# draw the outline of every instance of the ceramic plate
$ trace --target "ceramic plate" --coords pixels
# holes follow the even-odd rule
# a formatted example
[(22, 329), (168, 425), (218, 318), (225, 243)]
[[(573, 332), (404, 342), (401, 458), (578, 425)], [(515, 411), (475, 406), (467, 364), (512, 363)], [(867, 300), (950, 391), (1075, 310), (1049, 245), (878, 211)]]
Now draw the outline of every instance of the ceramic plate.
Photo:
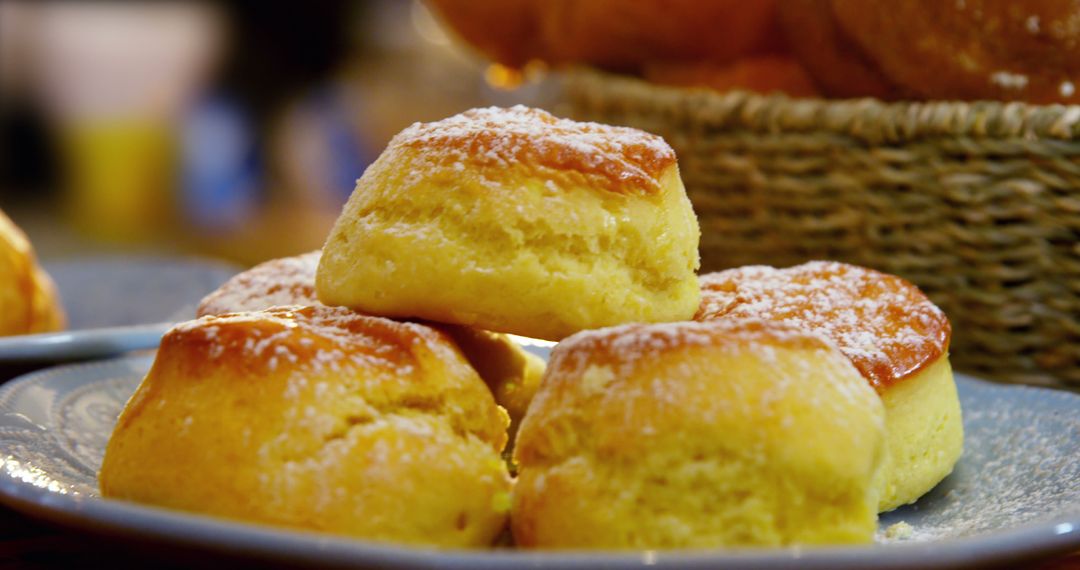
[[(68, 524), (302, 564), (404, 569), (409, 568), (633, 568), (642, 567), (779, 569), (798, 563), (798, 568), (957, 568), (1003, 561), (1016, 561), (1080, 548), (1080, 395), (1040, 388), (997, 385), (962, 375), (956, 376), (965, 416), (966, 450), (953, 475), (917, 503), (882, 516), (877, 545), (863, 547), (684, 552), (670, 551), (559, 553), (501, 551), (444, 551), (401, 547), (231, 522), (99, 498), (95, 475), (115, 419), (153, 360), (146, 356), (59, 367), (25, 376), (0, 388), (0, 502)], [(887, 528), (902, 521), (912, 526), (903, 538), (889, 538)], [(528, 347), (543, 354), (543, 347)]]
[(69, 322), (67, 332), (39, 335), (26, 335), (0, 338), (0, 362), (68, 360), (116, 355), (133, 350), (155, 347), (162, 334), (172, 323), (193, 318), (199, 300), (240, 270), (236, 266), (206, 259), (126, 256), (97, 258), (46, 263), (44, 267), (56, 282)]

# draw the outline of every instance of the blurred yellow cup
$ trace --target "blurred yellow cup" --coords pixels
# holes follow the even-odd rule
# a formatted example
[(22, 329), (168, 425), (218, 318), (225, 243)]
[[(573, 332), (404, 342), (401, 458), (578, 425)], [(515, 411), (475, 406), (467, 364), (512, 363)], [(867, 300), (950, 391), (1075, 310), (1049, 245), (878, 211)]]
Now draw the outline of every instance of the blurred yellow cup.
[(126, 243), (159, 240), (167, 236), (175, 220), (178, 171), (178, 149), (175, 133), (169, 125), (160, 123), (110, 120), (106, 121), (70, 123), (63, 126), (60, 133), (67, 184), (67, 210), (75, 226), (93, 238)]

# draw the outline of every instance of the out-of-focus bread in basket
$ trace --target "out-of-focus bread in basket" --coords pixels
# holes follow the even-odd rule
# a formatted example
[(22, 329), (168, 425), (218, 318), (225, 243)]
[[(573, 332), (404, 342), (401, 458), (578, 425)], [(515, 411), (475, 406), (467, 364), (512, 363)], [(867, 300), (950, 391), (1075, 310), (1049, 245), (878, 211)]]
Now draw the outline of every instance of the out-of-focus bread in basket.
[(818, 90), (804, 68), (792, 57), (777, 55), (764, 55), (744, 58), (729, 64), (697, 63), (661, 63), (647, 64), (643, 70), (644, 78), (654, 83), (674, 86), (707, 88), (722, 92), (740, 89), (763, 93), (782, 93), (791, 97), (813, 97), (818, 95)]
[(1080, 3), (1070, 0), (970, 0), (952, 1), (930, 0), (879, 1), (869, 0), (788, 0), (777, 13), (794, 55), (800, 59), (827, 95), (838, 97), (872, 96), (885, 99), (1014, 100), (1036, 103), (1080, 103)]
[(54, 285), (51, 279), (38, 265), (31, 245), (25, 234), (0, 210), (0, 336), (46, 332), (61, 330), (65, 325), (65, 317)]
[(1073, 0), (964, 0), (957, 1), (911, 0), (895, 2), (856, 0), (831, 0), (832, 10), (843, 31), (870, 57), (889, 80), (921, 98), (1018, 100), (1036, 103), (1080, 103), (1080, 3)]
[(443, 19), (468, 42), (499, 63), (519, 67), (534, 59), (554, 64), (576, 63), (621, 70), (635, 70), (647, 62), (691, 62), (696, 61), (729, 62), (747, 54), (774, 52), (780, 47), (775, 18), (776, 4), (771, 0), (746, 1), (742, 0), (638, 0), (627, 2), (607, 0), (429, 0)]
[(859, 48), (840, 31), (833, 16), (829, 0), (786, 0), (777, 14), (784, 33), (795, 57), (799, 60), (825, 95), (838, 98), (857, 97), (876, 97), (882, 99), (892, 99), (898, 95), (898, 89), (889, 82)]

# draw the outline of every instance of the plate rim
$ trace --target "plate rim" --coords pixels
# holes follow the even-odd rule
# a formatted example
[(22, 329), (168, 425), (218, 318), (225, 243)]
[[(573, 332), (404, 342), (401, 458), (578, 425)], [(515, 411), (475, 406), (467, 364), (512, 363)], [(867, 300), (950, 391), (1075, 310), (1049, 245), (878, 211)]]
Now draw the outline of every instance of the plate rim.
[[(0, 365), (27, 363), (61, 362), (92, 358), (111, 358), (133, 350), (147, 348), (148, 339), (157, 330), (176, 323), (172, 319), (160, 320), (147, 319), (143, 322), (124, 325), (73, 328), (67, 325), (63, 330), (43, 333), (7, 335), (0, 337), (5, 349), (0, 354)], [(55, 283), (55, 274), (62, 273), (70, 267), (92, 268), (97, 267), (107, 269), (118, 266), (139, 267), (148, 271), (161, 266), (175, 266), (186, 270), (197, 269), (224, 281), (245, 270), (243, 266), (231, 261), (207, 255), (189, 254), (138, 254), (124, 255), (112, 253), (102, 253), (88, 256), (57, 257), (40, 260), (40, 265)], [(61, 297), (60, 302), (70, 314), (69, 300)]]
[[(391, 568), (503, 568), (524, 566), (566, 569), (586, 568), (601, 564), (617, 567), (655, 566), (677, 568), (711, 568), (725, 566), (744, 568), (774, 568), (797, 562), (801, 568), (852, 568), (872, 561), (874, 568), (951, 568), (972, 567), (991, 562), (997, 564), (1080, 550), (1080, 509), (1049, 519), (976, 535), (931, 542), (904, 542), (843, 547), (802, 547), (708, 550), (554, 551), (451, 549), (397, 545), (310, 531), (274, 527), (98, 497), (60, 494), (16, 478), (4, 465), (11, 455), (0, 447), (0, 504), (41, 519), (96, 532), (106, 530), (124, 535), (255, 557), (305, 564), (337, 565), (358, 564)], [(140, 354), (82, 363), (60, 365), (23, 375), (0, 385), (0, 403), (10, 400), (10, 394), (47, 379), (91, 368), (147, 367), (155, 356)], [(972, 382), (991, 390), (1032, 390), (1056, 395), (1073, 393), (1037, 386), (999, 384), (957, 372), (958, 382)], [(73, 387), (87, 381), (71, 377)]]

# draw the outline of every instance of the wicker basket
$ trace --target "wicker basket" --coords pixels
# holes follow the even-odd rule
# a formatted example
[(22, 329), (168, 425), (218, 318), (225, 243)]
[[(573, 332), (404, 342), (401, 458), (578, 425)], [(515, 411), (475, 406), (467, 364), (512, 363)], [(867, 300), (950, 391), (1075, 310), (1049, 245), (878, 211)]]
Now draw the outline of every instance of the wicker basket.
[(885, 103), (875, 100), (826, 101), (658, 87), (638, 80), (576, 69), (563, 75), (561, 92), (569, 114), (582, 119), (633, 126), (662, 135), (677, 150), (682, 176), (701, 222), (703, 272), (748, 264), (792, 265), (810, 259), (840, 259), (901, 275), (918, 284), (952, 319), (954, 330), (951, 358), (956, 368), (1005, 381), (1080, 387), (1080, 106), (1037, 106), (1014, 103)]

